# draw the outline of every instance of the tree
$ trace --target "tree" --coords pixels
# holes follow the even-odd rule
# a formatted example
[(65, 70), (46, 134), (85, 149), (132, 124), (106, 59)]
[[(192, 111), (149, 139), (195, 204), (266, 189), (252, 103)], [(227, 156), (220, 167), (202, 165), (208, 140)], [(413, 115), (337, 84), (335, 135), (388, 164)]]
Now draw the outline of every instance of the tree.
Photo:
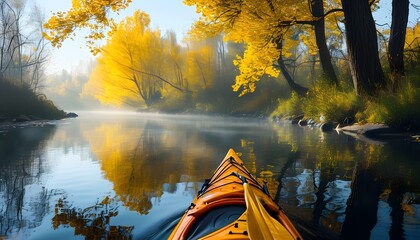
[(36, 5), (32, 10), (30, 17), (30, 19), (33, 24), (33, 32), (31, 33), (32, 37), (31, 43), (34, 47), (32, 51), (31, 50), (27, 56), (27, 59), (25, 64), (27, 69), (27, 83), (30, 88), (36, 93), (39, 87), (44, 76), (44, 70), (49, 54), (47, 47), (48, 44), (45, 39), (42, 33), (43, 31), (43, 24), (45, 20), (45, 16)]
[[(312, 14), (317, 14), (323, 11), (322, 5), (314, 12), (309, 11), (310, 7), (307, 1), (280, 2), (272, 1), (204, 1), (190, 0), (184, 2), (188, 5), (195, 5), (197, 10), (202, 16), (195, 26), (196, 32), (207, 37), (223, 31), (226, 35), (226, 39), (238, 42), (245, 42), (247, 47), (243, 56), (238, 58), (235, 62), (239, 69), (240, 75), (236, 77), (236, 82), (234, 86), (235, 91), (241, 90), (241, 95), (255, 90), (255, 84), (265, 75), (276, 77), (282, 72), (291, 89), (301, 94), (304, 94), (303, 87), (296, 83), (284, 69), (280, 66), (281, 72), (273, 64), (282, 61), (281, 57), (287, 57), (290, 53), (291, 49), (296, 46), (298, 42), (291, 40), (291, 35), (294, 34), (292, 26), (298, 24), (306, 24), (313, 25), (317, 22), (316, 35), (319, 37), (316, 43), (321, 45), (322, 40), (324, 40), (322, 51), (318, 51), (322, 57), (322, 65), (329, 80), (336, 83), (338, 82), (331, 64), (329, 52), (325, 42), (325, 32), (319, 30), (323, 25), (323, 12), (321, 18)], [(278, 42), (282, 42), (281, 48), (276, 48), (279, 46)], [(325, 63), (330, 59), (329, 64)], [(304, 19), (299, 21), (295, 19)]]
[(194, 41), (188, 42), (188, 50), (186, 58), (188, 68), (187, 69), (187, 76), (194, 90), (205, 90), (212, 87), (214, 84), (215, 78), (215, 74), (217, 71), (216, 66), (216, 50), (214, 45), (210, 39), (206, 41), (199, 41), (201, 42)]
[[(374, 4), (364, 0), (341, 0), (342, 9), (331, 9), (323, 14), (323, 0), (305, 1), (288, 0), (282, 1), (260, 1), (184, 0), (186, 5), (195, 5), (197, 10), (202, 16), (195, 25), (198, 35), (215, 36), (221, 32), (225, 33), (225, 40), (246, 43), (246, 49), (243, 56), (235, 60), (240, 72), (233, 89), (243, 94), (254, 91), (256, 83), (265, 75), (276, 77), (281, 73), (273, 65), (280, 58), (280, 49), (276, 49), (278, 41), (283, 41), (281, 49), (283, 56), (287, 57), (288, 52), (294, 45), (293, 41), (287, 41), (290, 35), (291, 26), (299, 24), (315, 25), (316, 40), (322, 60), (325, 73), (330, 76), (333, 72), (328, 63), (328, 57), (324, 58), (327, 53), (322, 36), (322, 19), (332, 13), (344, 11), (348, 55), (352, 77), (356, 94), (373, 96), (385, 86), (384, 74), (379, 60), (377, 39), (375, 25), (369, 5)], [(77, 28), (84, 27), (92, 28), (93, 33), (87, 37), (94, 40), (105, 36), (101, 31), (107, 26), (113, 26), (112, 20), (107, 17), (107, 10), (118, 11), (128, 6), (130, 0), (95, 1), (75, 0), (72, 8), (67, 12), (57, 13), (45, 26), (51, 31), (46, 36), (57, 46)]]
[(13, 78), (17, 78), (20, 82), (21, 85), (23, 85), (23, 73), (22, 60), (23, 46), (22, 35), (20, 31), (20, 25), (24, 7), (24, 1), (13, 1), (1, 0), (0, 4), (1, 18), (1, 48), (1, 56), (0, 69), (2, 77)]
[(163, 43), (164, 58), (164, 62), (167, 63), (167, 71), (169, 71), (173, 77), (175, 85), (182, 89), (188, 91), (189, 85), (187, 81), (184, 76), (184, 69), (183, 69), (185, 58), (184, 53), (181, 47), (177, 42), (177, 40), (175, 32), (168, 32), (166, 38), (162, 39)]
[(168, 82), (159, 76), (163, 71), (163, 67), (161, 63), (163, 59), (163, 47), (159, 30), (151, 30), (149, 27), (150, 19), (148, 15), (140, 11), (136, 11), (132, 17), (128, 17), (119, 24), (112, 37), (108, 41), (98, 59), (98, 64), (91, 76), (90, 84), (94, 86), (92, 89), (100, 90), (95, 96), (103, 102), (119, 105), (124, 104), (138, 106), (142, 102), (149, 107), (160, 98), (164, 82)]
[[(26, 0), (0, 0), (0, 77), (12, 81), (16, 84), (23, 86), (35, 92), (38, 90), (40, 82), (43, 77), (43, 65), (45, 64), (48, 54), (46, 47), (47, 43), (42, 35), (43, 15), (36, 5), (30, 14), (29, 19), (25, 19), (24, 12)], [(32, 29), (30, 31), (22, 32), (23, 27)], [(23, 26), (24, 20), (29, 20), (29, 24)]]
[[(246, 42), (249, 50), (245, 52), (245, 56), (237, 61), (241, 73), (233, 89), (237, 90), (242, 89), (242, 93), (255, 91), (255, 83), (265, 74), (274, 77), (278, 77), (279, 71), (272, 66), (278, 59), (280, 49), (275, 49), (276, 44), (283, 36), (291, 24), (295, 24), (296, 15), (309, 20), (299, 22), (313, 24), (317, 21), (317, 36), (323, 32), (319, 30), (323, 22), (322, 18), (314, 16), (310, 13), (307, 1), (291, 1), (286, 4), (272, 1), (200, 1), (186, 0), (186, 5), (196, 5), (197, 11), (203, 14), (201, 21), (196, 26), (208, 37), (213, 37), (222, 32), (226, 32), (226, 38), (239, 42)], [(93, 29), (88, 42), (89, 46), (93, 46), (93, 40), (105, 37), (101, 32), (107, 25), (114, 29), (114, 23), (106, 15), (108, 10), (118, 11), (125, 8), (131, 1), (114, 0), (109, 3), (99, 1), (73, 0), (73, 7), (68, 11), (55, 14), (48, 22), (45, 27), (50, 30), (46, 35), (55, 46), (60, 46), (62, 41), (70, 36), (75, 29), (85, 27)], [(333, 82), (337, 82), (331, 63), (326, 63), (331, 56), (322, 57), (323, 67), (325, 64), (326, 73)], [(282, 51), (285, 55), (290, 43), (284, 43)], [(329, 54), (324, 45), (320, 55)], [(317, 44), (326, 36), (318, 38)], [(98, 53), (99, 49), (93, 49), (94, 53)]]
[(324, 6), (324, 0), (311, 0), (311, 13), (315, 19), (313, 23), (315, 35), (316, 44), (319, 50), (319, 55), (322, 67), (326, 77), (334, 84), (338, 85), (338, 80), (333, 67), (331, 59), (331, 55), (328, 48), (325, 33), (325, 29)]
[(362, 0), (341, 0), (345, 18), (346, 40), (352, 78), (356, 95), (375, 95), (379, 89), (385, 86), (384, 74), (379, 59), (377, 38), (375, 24), (368, 1)]
[(391, 29), (388, 47), (388, 53), (387, 55), (390, 68), (393, 75), (394, 81), (394, 87), (398, 85), (399, 80), (404, 74), (404, 49), (406, 33), (408, 19), (409, 7), (409, 0), (392, 0), (392, 16)]
[(85, 90), (94, 95), (102, 102), (118, 105), (123, 104), (138, 107), (144, 103), (148, 108), (162, 99), (164, 93), (172, 89), (181, 93), (191, 93), (188, 86), (188, 82), (184, 76), (184, 67), (185, 57), (182, 50), (176, 41), (176, 37), (174, 33), (168, 33), (167, 37), (162, 37), (159, 30), (153, 30), (149, 28), (150, 19), (147, 14), (138, 10), (132, 17), (125, 18), (117, 27), (112, 36), (104, 46), (98, 59), (98, 63)]
[(282, 49), (282, 41), (280, 41), (277, 45), (278, 47), (276, 48), (280, 49), (280, 55), (277, 61), (279, 65), (279, 67), (288, 84), (294, 92), (295, 91), (298, 95), (302, 96), (306, 95), (306, 94), (309, 90), (308, 88), (300, 86), (299, 84), (296, 84), (293, 78), (290, 74), (284, 62), (282, 54), (281, 55)]

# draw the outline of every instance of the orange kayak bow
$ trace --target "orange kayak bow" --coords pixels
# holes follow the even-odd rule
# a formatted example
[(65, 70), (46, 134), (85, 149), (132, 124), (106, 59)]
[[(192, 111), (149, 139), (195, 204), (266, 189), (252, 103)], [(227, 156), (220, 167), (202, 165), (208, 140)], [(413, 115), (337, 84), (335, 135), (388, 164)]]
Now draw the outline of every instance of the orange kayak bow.
[(227, 154), (210, 179), (206, 180), (201, 189), (171, 234), (169, 239), (198, 239), (203, 240), (236, 239), (253, 239), (257, 240), (268, 239), (303, 239), (287, 216), (285, 214), (269, 195), (267, 188), (262, 186), (258, 182), (245, 167), (242, 161), (237, 155), (233, 149), (230, 149)]

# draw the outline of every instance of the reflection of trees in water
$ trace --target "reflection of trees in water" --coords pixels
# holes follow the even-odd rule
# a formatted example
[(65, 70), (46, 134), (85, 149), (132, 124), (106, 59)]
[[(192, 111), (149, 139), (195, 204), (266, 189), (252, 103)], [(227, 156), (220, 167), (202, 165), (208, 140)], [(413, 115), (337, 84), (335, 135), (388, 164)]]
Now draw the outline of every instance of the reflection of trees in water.
[[(314, 139), (315, 133), (303, 134), (309, 128), (278, 127), (278, 136), (290, 145), (293, 151), (302, 153), (292, 161), (287, 161), (279, 175), (280, 184), (279, 191), (276, 196), (282, 203), (294, 206), (298, 216), (315, 231), (321, 229), (337, 233), (344, 239), (368, 239), (373, 228), (377, 223), (378, 200), (388, 203), (390, 209), (391, 224), (389, 235), (391, 239), (402, 239), (404, 232), (403, 226), (404, 220), (404, 215), (415, 209), (408, 204), (410, 200), (407, 196), (412, 192), (419, 192), (420, 175), (414, 173), (420, 169), (420, 163), (415, 160), (420, 152), (420, 146), (403, 142), (395, 142), (384, 145), (375, 145), (363, 143), (352, 138), (339, 136), (334, 133), (321, 133), (318, 140)], [(303, 177), (304, 173), (312, 173), (313, 178)], [(316, 198), (305, 197), (314, 194)], [(313, 182), (313, 188), (309, 187)]]
[(375, 177), (371, 169), (364, 169), (356, 166), (351, 186), (352, 191), (347, 201), (346, 216), (342, 227), (341, 234), (341, 239), (370, 239), (370, 234), (377, 221), (377, 214), (379, 197), (382, 190), (382, 180)]
[(46, 189), (42, 188), (39, 193), (33, 195), (30, 200), (29, 209), (23, 209), (25, 198), (25, 187), (39, 180), (40, 176), (45, 172), (46, 168), (44, 164), (44, 148), (47, 141), (54, 133), (56, 127), (50, 126), (44, 127), (28, 128), (12, 130), (5, 134), (0, 135), (0, 235), (6, 235), (23, 227), (33, 228), (39, 225), (44, 217), (49, 211), (49, 200), (52, 193)]
[(387, 201), (392, 210), (391, 210), (390, 214), (392, 222), (389, 233), (390, 239), (401, 239), (402, 236), (404, 236), (403, 223), (404, 219), (403, 200), (406, 189), (404, 182), (399, 178), (392, 180), (390, 184), (391, 190), (388, 197)]
[(52, 220), (53, 229), (57, 229), (61, 226), (66, 227), (70, 226), (70, 227), (74, 228), (74, 235), (80, 235), (85, 237), (85, 239), (119, 239), (123, 240), (128, 239), (132, 239), (132, 234), (133, 226), (116, 226), (110, 224), (111, 218), (118, 215), (118, 207), (116, 198), (109, 198), (107, 195), (103, 200), (90, 207), (83, 209), (77, 209), (73, 207), (64, 199), (60, 198), (55, 206), (55, 214)]
[[(208, 176), (207, 171), (213, 169), (214, 159), (207, 161), (212, 157), (211, 154), (199, 158), (200, 150), (194, 151), (197, 146), (208, 146), (205, 144), (201, 144), (202, 140), (195, 133), (187, 131), (170, 131), (171, 126), (163, 125), (152, 121), (144, 124), (135, 126), (107, 123), (92, 129), (84, 131), (86, 139), (89, 141), (92, 151), (97, 157), (106, 178), (113, 182), (114, 190), (121, 200), (129, 209), (146, 215), (153, 206), (152, 199), (158, 201), (164, 191), (176, 192), (176, 182), (198, 182)], [(194, 183), (194, 192), (198, 191), (199, 184)], [(207, 148), (208, 153), (212, 152), (212, 148)], [(200, 160), (197, 164), (196, 158)]]

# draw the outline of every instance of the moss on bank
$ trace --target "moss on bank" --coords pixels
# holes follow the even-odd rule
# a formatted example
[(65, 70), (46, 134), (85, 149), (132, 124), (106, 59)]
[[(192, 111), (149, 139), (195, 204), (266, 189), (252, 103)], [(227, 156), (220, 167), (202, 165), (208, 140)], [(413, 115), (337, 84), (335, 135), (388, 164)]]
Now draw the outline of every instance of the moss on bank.
[(29, 89), (25, 87), (18, 86), (5, 80), (0, 79), (0, 117), (9, 118), (16, 117), (21, 115), (30, 116), (41, 119), (59, 119), (64, 118), (66, 113), (62, 110), (58, 109), (51, 100), (49, 100), (43, 95), (38, 95)]

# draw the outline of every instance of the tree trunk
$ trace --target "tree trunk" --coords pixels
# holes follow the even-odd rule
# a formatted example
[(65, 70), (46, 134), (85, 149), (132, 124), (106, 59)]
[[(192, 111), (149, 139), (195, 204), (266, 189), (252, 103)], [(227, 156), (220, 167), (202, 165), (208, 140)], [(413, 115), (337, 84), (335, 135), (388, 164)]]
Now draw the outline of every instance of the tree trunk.
[(346, 38), (351, 73), (356, 94), (361, 95), (368, 95), (372, 96), (376, 94), (378, 90), (385, 86), (384, 74), (379, 59), (377, 38), (375, 24), (368, 1), (364, 0), (341, 0), (345, 18)]
[(338, 86), (338, 80), (333, 67), (331, 60), (331, 56), (329, 50), (327, 46), (325, 34), (325, 21), (323, 16), (324, 12), (323, 0), (311, 0), (312, 15), (316, 18), (318, 18), (314, 23), (314, 27), (316, 43), (319, 51), (319, 55), (322, 67), (324, 74), (328, 80), (330, 82)]
[(278, 60), (278, 62), (281, 72), (285, 78), (288, 84), (292, 91), (294, 91), (300, 96), (305, 96), (308, 91), (308, 88), (302, 86), (296, 83), (288, 71), (286, 67), (283, 59), (281, 55)]
[(280, 40), (277, 44), (277, 49), (279, 49), (280, 53), (280, 55), (277, 61), (278, 61), (279, 67), (282, 74), (283, 75), (292, 91), (294, 91), (300, 96), (305, 96), (308, 91), (308, 88), (302, 86), (296, 83), (293, 78), (290, 74), (286, 66), (282, 57), (282, 41)]
[(409, 0), (392, 0), (392, 17), (391, 30), (389, 42), (388, 47), (388, 60), (391, 72), (393, 76), (393, 87), (397, 87), (399, 81), (402, 76), (404, 76), (404, 63), (403, 56), (407, 24), (408, 20), (409, 8)]

